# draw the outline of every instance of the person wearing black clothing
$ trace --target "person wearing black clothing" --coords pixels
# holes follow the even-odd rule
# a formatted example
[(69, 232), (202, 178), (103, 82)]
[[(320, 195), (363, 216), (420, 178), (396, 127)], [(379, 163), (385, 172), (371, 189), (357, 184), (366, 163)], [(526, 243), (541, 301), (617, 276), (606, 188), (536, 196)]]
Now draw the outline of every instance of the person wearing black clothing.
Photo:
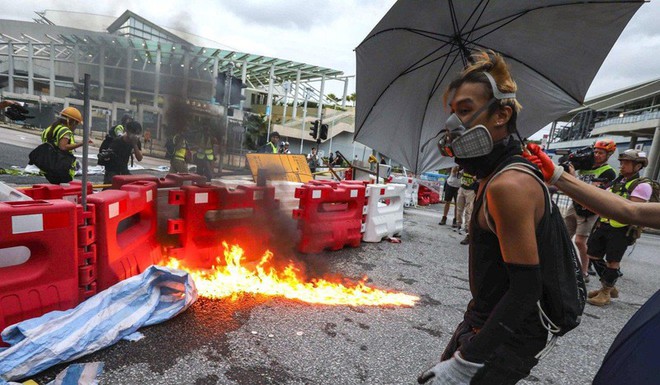
[(473, 54), (473, 60), (450, 85), (444, 96), (452, 112), (438, 146), (443, 155), (454, 157), (457, 165), (481, 180), (470, 224), (469, 279), (472, 298), (461, 322), (443, 353), (439, 364), (422, 374), (419, 382), (432, 379), (432, 384), (514, 384), (526, 376), (537, 363), (536, 355), (545, 347), (548, 333), (537, 314), (537, 301), (541, 299), (542, 283), (539, 254), (550, 248), (540, 237), (549, 218), (543, 187), (533, 176), (518, 170), (507, 170), (497, 174), (507, 163), (526, 162), (521, 156), (522, 144), (514, 138), (517, 114), (521, 107), (515, 98), (517, 88), (502, 57), (490, 51)]
[(125, 134), (118, 137), (111, 143), (109, 148), (113, 154), (112, 159), (105, 167), (104, 184), (112, 184), (112, 178), (116, 175), (129, 175), (128, 164), (133, 153), (138, 162), (143, 159), (139, 137), (142, 131), (142, 127), (139, 122), (131, 121), (126, 126)]

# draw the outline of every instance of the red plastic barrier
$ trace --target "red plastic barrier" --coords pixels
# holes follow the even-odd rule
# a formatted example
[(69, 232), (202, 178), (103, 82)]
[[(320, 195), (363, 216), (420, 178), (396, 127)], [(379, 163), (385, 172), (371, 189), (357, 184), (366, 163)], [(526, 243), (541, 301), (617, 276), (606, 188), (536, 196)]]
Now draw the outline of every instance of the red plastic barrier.
[[(75, 180), (67, 184), (62, 184), (58, 185), (52, 184), (37, 184), (32, 186), (31, 188), (21, 189), (22, 192), (27, 195), (36, 200), (61, 199), (67, 200), (78, 204), (81, 200), (82, 194), (82, 182)], [(87, 194), (93, 194), (92, 183), (87, 183)]]
[(159, 188), (165, 188), (180, 187), (187, 184), (206, 184), (206, 177), (197, 174), (189, 173), (183, 173), (181, 174), (167, 174), (164, 178), (159, 178), (153, 175), (147, 174), (123, 175), (118, 175), (113, 177), (112, 184), (112, 189), (119, 189), (123, 186), (135, 182), (145, 182), (147, 181), (156, 183)]
[(347, 245), (353, 247), (358, 247), (361, 241), (363, 228), (362, 224), (365, 204), (365, 186), (360, 183), (343, 183), (337, 186), (313, 184), (309, 183), (300, 188), (296, 189), (295, 197), (300, 199), (299, 209), (293, 210), (293, 218), (299, 220), (298, 225), (301, 235), (298, 250), (303, 253), (318, 253), (327, 248), (334, 250), (340, 249)]
[(79, 288), (79, 297), (80, 303), (97, 293), (97, 265), (96, 232), (96, 212), (94, 204), (88, 202), (86, 212), (81, 205), (77, 205), (78, 258)]
[(278, 203), (275, 199), (275, 189), (271, 186), (264, 187), (239, 185), (234, 191), (223, 187), (207, 185), (208, 186), (184, 186), (179, 190), (170, 191), (169, 204), (179, 205), (179, 219), (168, 219), (168, 234), (178, 234), (180, 246), (167, 249), (167, 255), (186, 260), (187, 265), (208, 268), (215, 263), (216, 258), (222, 256), (222, 242), (237, 243), (246, 250), (258, 253), (261, 248), (269, 243), (263, 226), (269, 225), (267, 212), (275, 212)]
[(95, 204), (96, 214), (97, 289), (101, 291), (124, 279), (134, 276), (142, 272), (149, 266), (160, 261), (161, 257), (160, 247), (156, 241), (156, 211), (157, 187), (154, 182), (135, 182), (122, 186), (120, 190), (108, 190), (97, 193), (89, 197), (88, 202)]
[(65, 310), (75, 307), (78, 303), (79, 297), (77, 247), (77, 234), (76, 205), (65, 200), (37, 201), (0, 202), (0, 281), (0, 329), (23, 320), (39, 316), (54, 310)]

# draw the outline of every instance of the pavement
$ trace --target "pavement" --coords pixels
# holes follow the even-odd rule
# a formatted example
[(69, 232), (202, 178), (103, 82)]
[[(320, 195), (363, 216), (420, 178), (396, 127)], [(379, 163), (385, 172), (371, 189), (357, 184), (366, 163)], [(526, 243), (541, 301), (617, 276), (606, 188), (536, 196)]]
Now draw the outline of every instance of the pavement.
[[(364, 243), (359, 247), (326, 252), (307, 260), (316, 264), (323, 262), (326, 273), (357, 281), (366, 275), (370, 286), (417, 295), (421, 300), (413, 307), (363, 307), (314, 305), (278, 298), (259, 296), (242, 296), (235, 301), (200, 299), (186, 312), (167, 322), (141, 330), (147, 337), (137, 342), (121, 341), (114, 346), (82, 358), (75, 362), (103, 361), (105, 365), (102, 381), (103, 385), (136, 384), (237, 384), (241, 385), (266, 384), (413, 384), (420, 372), (435, 363), (459, 321), (470, 298), (467, 265), (467, 247), (458, 244), (463, 237), (446, 226), (439, 226), (441, 204), (427, 207), (406, 209), (402, 243)], [(625, 256), (622, 266), (624, 275), (619, 284), (620, 298), (604, 309), (587, 305), (582, 325), (561, 338), (551, 354), (537, 365), (523, 384), (590, 384), (608, 348), (618, 332), (639, 307), (657, 290), (660, 264), (657, 258), (660, 236), (644, 234), (630, 254)], [(66, 364), (48, 370), (34, 379), (42, 385), (53, 378)], [(277, 258), (289, 258), (294, 252), (276, 254)], [(593, 282), (587, 286), (592, 289), (599, 285)]]

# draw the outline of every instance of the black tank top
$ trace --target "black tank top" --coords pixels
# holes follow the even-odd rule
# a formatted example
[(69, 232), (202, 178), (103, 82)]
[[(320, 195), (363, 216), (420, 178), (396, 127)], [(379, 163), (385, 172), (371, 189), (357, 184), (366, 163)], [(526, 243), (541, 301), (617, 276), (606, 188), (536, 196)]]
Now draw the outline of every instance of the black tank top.
[[(485, 192), (485, 187), (475, 199), (470, 226), (471, 238), (469, 253), (469, 267), (470, 289), (473, 298), (468, 305), (468, 309), (465, 315), (465, 320), (476, 328), (481, 328), (494, 308), (509, 288), (509, 279), (505, 264), (503, 260), (498, 237), (490, 231), (480, 228), (478, 222), (478, 214), (482, 209)], [(495, 174), (511, 163), (531, 163), (519, 156), (512, 156), (501, 163), (492, 174)], [(550, 217), (547, 209), (536, 230), (537, 248), (541, 246), (539, 242), (539, 232)], [(534, 317), (538, 320), (536, 308), (532, 308), (526, 319)], [(536, 172), (541, 179), (541, 174)]]

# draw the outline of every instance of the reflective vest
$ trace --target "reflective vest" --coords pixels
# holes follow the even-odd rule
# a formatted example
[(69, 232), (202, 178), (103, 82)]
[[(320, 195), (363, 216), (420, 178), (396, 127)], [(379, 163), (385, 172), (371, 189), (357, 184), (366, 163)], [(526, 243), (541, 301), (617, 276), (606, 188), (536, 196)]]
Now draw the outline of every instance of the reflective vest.
[[(177, 159), (185, 161), (186, 154), (187, 150), (187, 143), (185, 137), (182, 142), (179, 146), (181, 146), (181, 147), (176, 148), (174, 154), (174, 159)], [(179, 133), (175, 135), (173, 139), (176, 145)]]
[(272, 149), (272, 153), (278, 153), (277, 147), (271, 142), (269, 142), (265, 145), (270, 145), (271, 149)]
[(118, 137), (124, 134), (125, 133), (125, 129), (123, 125), (119, 124), (112, 129), (115, 137)]
[[(639, 178), (639, 174), (635, 174), (630, 180), (625, 182), (622, 180), (620, 180), (612, 185), (612, 186), (609, 190), (613, 193), (622, 197), (629, 200), (631, 191), (630, 190), (630, 186)], [(609, 223), (609, 225), (615, 228), (621, 228), (629, 225), (624, 224), (612, 219), (602, 218), (601, 216), (600, 221), (604, 223)]]
[(465, 172), (464, 171), (461, 177), (461, 187), (465, 188), (469, 188), (474, 184), (476, 180), (474, 176)]
[(594, 179), (595, 179), (599, 178), (602, 173), (608, 170), (613, 169), (609, 164), (605, 164), (596, 169), (588, 170), (582, 170), (577, 173), (580, 177), (579, 179), (585, 182), (589, 183)]
[[(42, 144), (43, 143), (49, 142), (57, 148), (59, 148), (59, 142), (64, 136), (69, 135), (69, 144), (75, 144), (75, 141), (73, 133), (66, 125), (59, 124), (55, 127), (50, 126), (41, 133)], [(69, 170), (69, 174), (73, 180), (74, 179), (77, 166), (77, 160), (74, 159)], [(49, 132), (52, 130), (53, 133), (51, 142), (48, 140)], [(73, 154), (73, 150), (69, 150), (69, 153)]]
[(213, 145), (211, 137), (204, 135), (202, 145), (199, 147), (203, 148), (203, 152), (199, 149), (196, 154), (197, 159), (203, 159), (205, 158), (210, 161), (213, 161), (214, 157), (213, 149)]
[[(52, 129), (53, 134), (50, 143), (59, 149), (59, 142), (64, 136), (69, 135), (69, 144), (75, 144), (74, 136), (71, 130), (66, 126), (59, 123), (54, 129), (51, 125), (41, 133), (42, 144), (43, 143), (49, 142), (48, 137)], [(69, 150), (70, 154), (74, 151)]]

